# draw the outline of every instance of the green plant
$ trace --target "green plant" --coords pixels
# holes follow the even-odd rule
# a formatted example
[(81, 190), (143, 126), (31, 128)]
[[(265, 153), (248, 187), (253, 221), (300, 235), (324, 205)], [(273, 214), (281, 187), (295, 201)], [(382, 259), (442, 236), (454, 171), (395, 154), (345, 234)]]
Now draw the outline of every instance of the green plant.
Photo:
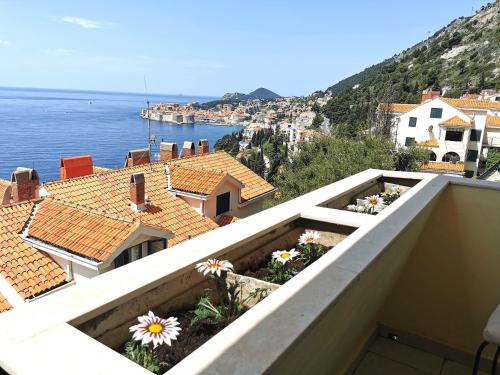
[[(247, 310), (245, 304), (248, 300), (256, 298), (260, 301), (268, 295), (269, 290), (260, 288), (253, 290), (246, 298), (242, 298), (242, 287), (244, 283), (237, 279), (231, 282), (226, 282), (227, 271), (234, 269), (232, 264), (227, 261), (219, 261), (215, 259), (209, 260), (206, 262), (201, 263), (196, 266), (198, 271), (206, 274), (215, 284), (215, 290), (211, 288), (206, 289), (204, 294), (198, 301), (196, 307), (193, 311), (195, 316), (191, 321), (191, 326), (203, 320), (216, 324), (233, 320)], [(212, 296), (215, 294), (218, 298), (218, 304), (212, 303)]]
[(311, 263), (320, 258), (325, 252), (325, 248), (319, 243), (320, 237), (319, 232), (315, 231), (306, 231), (300, 236), (298, 240), (300, 249), (300, 258), (304, 263), (306, 265)]
[(289, 262), (283, 263), (275, 259), (271, 259), (271, 260), (268, 264), (268, 268), (271, 273), (269, 276), (265, 277), (265, 281), (266, 281), (278, 284), (283, 284), (295, 276), (297, 272), (290, 266)]
[(161, 372), (168, 367), (168, 364), (164, 362), (160, 362), (154, 353), (152, 349), (148, 346), (144, 346), (134, 341), (128, 341), (125, 345), (125, 356), (129, 359), (143, 367), (149, 371), (157, 374)]

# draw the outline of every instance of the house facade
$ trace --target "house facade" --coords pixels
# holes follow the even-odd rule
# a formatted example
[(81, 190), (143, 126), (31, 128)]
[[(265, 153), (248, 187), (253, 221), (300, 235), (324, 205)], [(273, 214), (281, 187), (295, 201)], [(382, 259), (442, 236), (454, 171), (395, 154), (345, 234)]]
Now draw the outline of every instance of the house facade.
[(454, 99), (442, 97), (434, 93), (424, 93), (421, 104), (406, 104), (392, 103), (388, 105), (388, 110), (393, 114), (394, 128), (394, 137), (398, 145), (407, 146), (414, 144), (428, 148), (430, 153), (430, 162), (422, 168), (447, 173), (458, 173), (470, 178), (479, 174), (484, 168), (489, 148), (500, 148), (500, 101), (493, 100), (499, 96), (491, 96), (490, 100), (480, 99), (480, 97), (472, 99), (464, 97), (459, 99)]

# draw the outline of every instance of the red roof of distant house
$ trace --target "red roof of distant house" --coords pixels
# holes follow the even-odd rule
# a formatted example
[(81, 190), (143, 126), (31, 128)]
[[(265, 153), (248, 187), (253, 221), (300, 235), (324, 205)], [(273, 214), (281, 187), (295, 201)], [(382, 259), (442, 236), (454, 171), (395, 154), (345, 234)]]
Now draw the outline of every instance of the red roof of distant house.
[(61, 159), (60, 166), (60, 176), (61, 180), (64, 180), (72, 178), (85, 176), (93, 174), (94, 172), (92, 159), (90, 155), (71, 157)]

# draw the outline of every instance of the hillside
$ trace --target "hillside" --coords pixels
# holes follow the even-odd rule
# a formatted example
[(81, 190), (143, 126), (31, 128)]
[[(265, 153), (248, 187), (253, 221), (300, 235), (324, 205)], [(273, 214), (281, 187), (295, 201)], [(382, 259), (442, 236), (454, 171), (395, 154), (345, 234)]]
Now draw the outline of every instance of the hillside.
[(270, 100), (280, 98), (282, 97), (272, 91), (265, 88), (259, 88), (248, 94), (245, 94), (237, 92), (224, 94), (219, 100), (211, 101), (203, 104), (202, 106), (209, 108), (213, 107), (219, 104), (235, 104), (242, 101), (253, 100), (257, 99), (262, 100)]
[(350, 126), (361, 126), (359, 122), (367, 122), (374, 107), (380, 99), (411, 103), (419, 103), (421, 90), (428, 88), (440, 88), (445, 96), (456, 97), (467, 91), (476, 92), (484, 88), (500, 88), (500, 0), (498, 0), (481, 8), (475, 15), (456, 19), (427, 39), (404, 51), (378, 64), (372, 66), (331, 86), (327, 90), (335, 96), (328, 104), (323, 112), (337, 124), (344, 123)]

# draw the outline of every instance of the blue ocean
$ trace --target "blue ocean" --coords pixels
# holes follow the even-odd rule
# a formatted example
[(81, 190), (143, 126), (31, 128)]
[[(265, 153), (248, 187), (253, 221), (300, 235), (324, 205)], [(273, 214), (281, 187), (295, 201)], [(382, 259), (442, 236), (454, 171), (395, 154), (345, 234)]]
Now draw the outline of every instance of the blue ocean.
[[(146, 107), (146, 99), (152, 104), (163, 102), (173, 102), (182, 103), (210, 101), (215, 98), (205, 97), (175, 96), (101, 92), (35, 89), (0, 88), (0, 178), (9, 179), (12, 172), (18, 166), (34, 168), (38, 171), (41, 179), (46, 182), (59, 179), (59, 158), (88, 154), (92, 156), (94, 165), (113, 168), (122, 167), (128, 150), (147, 147), (148, 133), (147, 121), (140, 118), (140, 110)], [(156, 136), (157, 145), (153, 147), (153, 153), (158, 153), (160, 140), (178, 143), (181, 149), (184, 140), (196, 141), (202, 138), (208, 139), (211, 148), (223, 135), (239, 130), (240, 126), (220, 126), (203, 124), (183, 125), (172, 125), (151, 121), (151, 133)]]

